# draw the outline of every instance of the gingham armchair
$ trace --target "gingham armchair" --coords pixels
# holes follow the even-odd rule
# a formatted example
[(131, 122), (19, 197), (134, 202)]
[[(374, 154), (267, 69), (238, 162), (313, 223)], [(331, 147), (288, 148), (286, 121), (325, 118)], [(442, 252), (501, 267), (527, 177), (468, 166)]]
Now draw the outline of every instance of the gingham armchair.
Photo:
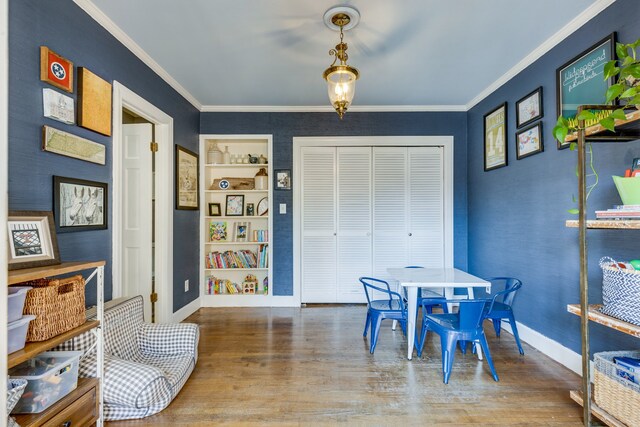
[[(104, 394), (104, 420), (116, 420), (140, 418), (152, 415), (166, 408), (184, 385), (196, 365), (199, 330), (197, 325), (185, 323), (175, 324), (153, 324), (145, 323), (143, 317), (143, 301), (141, 296), (111, 301), (105, 304), (105, 309), (103, 330), (104, 336), (104, 379), (101, 387)], [(95, 337), (90, 331), (63, 344), (64, 349), (87, 351), (95, 341)], [(80, 360), (79, 377), (94, 377), (96, 373), (96, 351), (90, 351)]]

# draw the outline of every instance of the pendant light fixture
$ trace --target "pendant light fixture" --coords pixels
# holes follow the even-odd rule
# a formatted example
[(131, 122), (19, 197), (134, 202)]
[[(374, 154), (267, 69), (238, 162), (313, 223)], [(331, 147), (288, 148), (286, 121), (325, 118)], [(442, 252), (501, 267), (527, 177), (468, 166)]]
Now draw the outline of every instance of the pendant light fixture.
[[(340, 31), (340, 43), (329, 51), (329, 55), (334, 56), (334, 62), (323, 72), (323, 78), (327, 81), (329, 99), (341, 119), (348, 108), (351, 104), (355, 93), (355, 82), (359, 77), (359, 73), (357, 69), (348, 65), (347, 43), (342, 40), (344, 36), (343, 32), (355, 27), (359, 21), (360, 16), (358, 11), (352, 7), (344, 6), (340, 6), (329, 9), (325, 14), (324, 19), (325, 25), (331, 29)], [(337, 66), (336, 61), (340, 61)]]

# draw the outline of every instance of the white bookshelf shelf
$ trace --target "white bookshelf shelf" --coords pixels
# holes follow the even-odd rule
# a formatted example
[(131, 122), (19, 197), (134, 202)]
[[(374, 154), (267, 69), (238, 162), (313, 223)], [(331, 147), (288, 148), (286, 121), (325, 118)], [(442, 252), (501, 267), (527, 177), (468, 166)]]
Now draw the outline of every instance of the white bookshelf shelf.
[(251, 163), (246, 164), (242, 163), (243, 164), (234, 163), (236, 164), (230, 163), (232, 164), (207, 164), (203, 165), (206, 167), (225, 168), (266, 168), (270, 165), (267, 164), (261, 163), (255, 163), (251, 164)]
[(268, 219), (268, 214), (264, 214), (266, 215), (256, 216), (258, 215), (252, 216), (206, 216), (203, 218), (207, 219), (211, 219), (215, 220), (220, 219), (220, 220), (225, 219), (246, 220), (264, 219)]
[(265, 241), (261, 242), (253, 241), (240, 242), (242, 241), (235, 242), (231, 241), (232, 242), (205, 242), (205, 245), (254, 245), (267, 244), (270, 242)]
[(270, 191), (268, 190), (235, 190), (229, 189), (227, 190), (205, 190), (205, 193), (226, 193), (232, 195), (230, 194), (245, 193), (267, 193)]

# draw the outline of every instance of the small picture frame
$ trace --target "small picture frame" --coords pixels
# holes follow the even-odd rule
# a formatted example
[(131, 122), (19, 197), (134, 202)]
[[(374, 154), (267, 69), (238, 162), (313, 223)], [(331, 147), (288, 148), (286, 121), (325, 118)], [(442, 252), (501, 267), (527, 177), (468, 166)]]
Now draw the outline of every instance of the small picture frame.
[(13, 270), (60, 264), (60, 260), (54, 223), (53, 213), (49, 211), (10, 211), (7, 220), (7, 227), (9, 244), (8, 257), (8, 270)]
[(246, 208), (246, 216), (255, 216), (255, 207), (254, 203), (247, 203)]
[(53, 176), (54, 188), (54, 213), (56, 220), (56, 230), (60, 233), (76, 231), (107, 229), (108, 205), (108, 184), (100, 182), (57, 176)]
[(488, 171), (502, 167), (507, 166), (508, 162), (507, 149), (507, 103), (505, 102), (484, 115), (484, 170)]
[(226, 205), (225, 216), (243, 216), (244, 212), (244, 195), (226, 195)]
[(72, 62), (54, 52), (45, 46), (40, 46), (40, 80), (73, 94), (73, 75), (74, 71)]
[(210, 241), (213, 242), (227, 241), (228, 232), (227, 225), (227, 221), (211, 221), (209, 224), (209, 231)]
[(175, 145), (175, 201), (177, 210), (199, 210), (199, 199), (198, 192), (199, 188), (198, 169), (198, 154), (195, 153), (179, 145)]
[(220, 203), (208, 203), (208, 215), (211, 216), (222, 216), (221, 205)]
[(234, 222), (234, 241), (239, 242), (248, 242), (250, 234), (250, 222)]
[(516, 154), (518, 160), (544, 151), (542, 127), (542, 121), (516, 132)]
[(280, 169), (274, 171), (275, 179), (275, 190), (291, 190), (291, 169)]
[(543, 117), (542, 86), (539, 87), (516, 102), (516, 123), (518, 129), (523, 127)]

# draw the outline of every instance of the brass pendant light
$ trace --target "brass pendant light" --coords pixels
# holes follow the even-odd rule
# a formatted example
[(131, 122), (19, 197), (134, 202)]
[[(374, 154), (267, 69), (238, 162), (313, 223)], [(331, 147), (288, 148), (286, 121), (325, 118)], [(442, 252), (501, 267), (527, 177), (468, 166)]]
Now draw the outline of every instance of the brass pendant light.
[[(343, 40), (344, 35), (342, 30), (347, 30), (352, 28), (358, 23), (359, 17), (358, 11), (351, 7), (336, 7), (327, 11), (324, 16), (325, 24), (332, 29), (339, 29), (340, 35), (340, 43), (329, 51), (329, 55), (334, 56), (334, 62), (324, 71), (323, 76), (328, 85), (328, 93), (330, 101), (341, 120), (351, 103), (355, 93), (355, 82), (359, 77), (359, 73), (357, 69), (347, 64), (348, 56), (347, 52), (348, 46)], [(337, 61), (340, 61), (339, 65), (335, 65)]]

